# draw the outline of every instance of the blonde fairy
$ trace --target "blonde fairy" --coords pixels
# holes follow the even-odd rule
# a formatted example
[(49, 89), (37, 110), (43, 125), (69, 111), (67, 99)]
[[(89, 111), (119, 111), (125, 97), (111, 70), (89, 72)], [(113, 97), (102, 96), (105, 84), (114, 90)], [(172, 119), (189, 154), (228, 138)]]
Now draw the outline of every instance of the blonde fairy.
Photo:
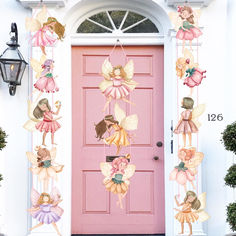
[(194, 108), (193, 109), (194, 101), (191, 97), (184, 97), (182, 101), (182, 108), (184, 108), (186, 110), (181, 113), (181, 117), (174, 131), (175, 134), (182, 134), (183, 138), (183, 146), (186, 147), (186, 135), (188, 135), (189, 145), (190, 146), (192, 146), (192, 133), (197, 133), (198, 131), (198, 126), (199, 128), (201, 124), (199, 123), (198, 118), (201, 114), (202, 115), (205, 110), (205, 106), (204, 104), (200, 104), (200, 105)]
[(46, 55), (45, 47), (50, 46), (54, 46), (57, 41), (57, 40), (61, 40), (64, 38), (65, 28), (60, 22), (58, 22), (56, 18), (52, 17), (47, 17), (47, 10), (45, 6), (44, 6), (41, 11), (37, 14), (35, 18), (31, 17), (31, 18), (27, 17), (26, 20), (26, 29), (32, 33), (34, 33), (33, 37), (32, 38), (32, 42), (33, 46), (38, 47), (40, 47), (44, 55), (45, 54)]
[[(116, 121), (112, 115), (108, 115), (104, 117), (104, 119), (99, 122), (99, 123), (95, 125), (96, 137), (99, 140), (103, 139), (106, 144), (109, 145), (114, 144), (117, 148), (116, 156), (120, 153), (121, 147), (130, 145), (129, 138), (132, 138), (131, 137), (127, 132), (127, 130), (136, 130), (137, 128), (138, 122), (138, 118), (136, 114), (126, 117), (126, 115), (124, 111), (120, 108), (118, 104), (115, 104), (115, 116), (117, 120)], [(106, 138), (102, 136), (107, 132), (111, 133), (112, 129), (114, 131), (113, 134)]]
[(135, 104), (130, 101), (127, 98), (127, 97), (133, 89), (134, 90), (137, 85), (137, 83), (133, 80), (132, 80), (134, 72), (134, 64), (132, 60), (128, 61), (128, 63), (123, 68), (121, 65), (114, 67), (112, 65), (109, 61), (110, 60), (106, 59), (103, 64), (102, 67), (102, 74), (104, 78), (104, 80), (100, 83), (99, 87), (102, 92), (106, 98), (107, 100), (105, 105), (103, 109), (104, 112), (113, 98), (115, 100), (121, 99), (126, 102), (130, 104)]
[(62, 201), (60, 194), (57, 188), (53, 188), (51, 194), (46, 193), (44, 192), (40, 195), (34, 188), (31, 192), (31, 198), (32, 208), (28, 209), (28, 210), (34, 219), (36, 219), (39, 223), (30, 229), (30, 232), (31, 231), (44, 225), (45, 224), (49, 225), (51, 224), (56, 231), (59, 236), (62, 236), (56, 224), (61, 218), (61, 217), (63, 213), (63, 209), (58, 206)]
[(209, 216), (204, 210), (206, 206), (206, 193), (200, 194), (202, 195), (197, 196), (195, 192), (191, 191), (188, 191), (184, 199), (183, 203), (180, 204), (178, 200), (178, 195), (175, 196), (175, 200), (176, 204), (178, 207), (182, 206), (182, 210), (175, 208), (173, 209), (179, 212), (175, 215), (175, 219), (177, 219), (181, 224), (181, 232), (178, 234), (184, 234), (184, 223), (187, 223), (189, 227), (189, 232), (188, 236), (190, 236), (193, 234), (192, 231), (192, 223), (193, 223), (199, 220), (199, 221), (203, 222), (209, 219)]
[(49, 151), (48, 149), (39, 147), (38, 145), (35, 149), (37, 151), (37, 155), (31, 152), (27, 152), (26, 154), (29, 160), (32, 164), (32, 166), (30, 169), (33, 174), (38, 175), (38, 180), (43, 182), (43, 187), (44, 191), (48, 191), (48, 184), (50, 179), (56, 180), (57, 182), (57, 174), (61, 172), (62, 172), (64, 165), (60, 165), (56, 163), (55, 164), (56, 154), (56, 148), (54, 147)]
[(130, 156), (130, 154), (125, 155), (127, 156), (122, 156), (118, 157), (113, 160), (111, 166), (110, 164), (106, 162), (101, 162), (100, 166), (102, 173), (105, 177), (104, 181), (103, 179), (103, 185), (104, 183), (106, 189), (112, 193), (117, 194), (118, 198), (117, 204), (121, 209), (125, 208), (123, 206), (123, 198), (126, 196), (130, 183), (129, 179), (134, 175), (135, 171), (135, 165), (129, 164)]

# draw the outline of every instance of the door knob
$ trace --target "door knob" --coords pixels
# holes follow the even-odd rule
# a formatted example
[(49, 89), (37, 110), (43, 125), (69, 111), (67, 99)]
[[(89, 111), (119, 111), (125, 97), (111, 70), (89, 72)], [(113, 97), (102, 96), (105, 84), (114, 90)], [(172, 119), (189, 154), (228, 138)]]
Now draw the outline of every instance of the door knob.
[(156, 144), (157, 147), (162, 147), (163, 145), (164, 144), (160, 141), (159, 140)]
[(153, 159), (155, 160), (159, 160), (159, 157), (158, 156), (154, 156)]

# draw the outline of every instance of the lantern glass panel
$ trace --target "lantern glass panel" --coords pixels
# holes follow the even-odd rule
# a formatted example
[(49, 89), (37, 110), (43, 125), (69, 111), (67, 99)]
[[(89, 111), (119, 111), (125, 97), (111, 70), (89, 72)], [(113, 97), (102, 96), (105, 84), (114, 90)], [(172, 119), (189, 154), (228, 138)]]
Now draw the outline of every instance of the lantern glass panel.
[(16, 82), (17, 84), (17, 80), (18, 74), (20, 70), (20, 64), (21, 64), (20, 62), (12, 61), (6, 61), (6, 62), (2, 64), (4, 64), (6, 77), (5, 76), (4, 81), (9, 82)]

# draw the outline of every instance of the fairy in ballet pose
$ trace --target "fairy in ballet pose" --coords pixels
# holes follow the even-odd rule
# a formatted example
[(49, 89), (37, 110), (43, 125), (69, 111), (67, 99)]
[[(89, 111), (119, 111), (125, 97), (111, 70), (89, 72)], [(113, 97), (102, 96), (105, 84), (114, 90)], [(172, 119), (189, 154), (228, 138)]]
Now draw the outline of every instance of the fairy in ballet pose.
[(196, 148), (192, 148), (186, 149), (187, 148), (183, 148), (178, 151), (178, 156), (181, 161), (178, 166), (176, 166), (172, 172), (170, 174), (169, 178), (170, 180), (174, 180), (179, 184), (183, 186), (184, 186), (185, 192), (187, 192), (187, 187), (186, 185), (188, 181), (190, 182), (194, 190), (195, 186), (193, 182), (195, 180), (195, 176), (197, 173), (197, 168), (201, 163), (203, 159), (204, 155), (202, 152), (196, 152)]
[(37, 72), (36, 76), (37, 80), (35, 84), (34, 85), (35, 88), (42, 93), (42, 92), (53, 93), (59, 91), (59, 89), (55, 82), (55, 78), (52, 73), (54, 66), (54, 61), (50, 59), (45, 59), (47, 58), (43, 55), (40, 60), (41, 61), (34, 60), (36, 59), (31, 59), (31, 65), (34, 71)]
[(46, 224), (51, 224), (54, 228), (59, 236), (61, 236), (61, 234), (56, 224), (61, 218), (61, 217), (63, 213), (63, 209), (58, 206), (62, 201), (61, 197), (58, 190), (55, 188), (53, 188), (52, 193), (49, 195), (48, 193), (44, 193), (40, 194), (34, 189), (32, 190), (31, 195), (32, 208), (28, 210), (34, 219), (36, 219), (39, 223), (30, 229), (30, 231), (31, 231)]
[[(40, 100), (37, 105), (34, 109), (33, 111), (33, 115), (36, 120), (35, 128), (41, 132), (43, 132), (43, 134), (42, 145), (46, 146), (45, 141), (46, 136), (49, 131), (51, 134), (51, 143), (53, 144), (57, 144), (55, 143), (54, 142), (54, 133), (62, 126), (56, 121), (62, 117), (60, 117), (54, 118), (53, 115), (58, 115), (60, 111), (61, 107), (61, 104), (58, 105), (56, 113), (51, 110), (51, 106), (49, 104), (48, 99), (44, 98)], [(36, 119), (41, 119), (39, 118), (43, 118), (43, 120), (38, 120)]]
[(134, 72), (134, 65), (133, 60), (129, 60), (127, 64), (126, 64), (124, 68), (121, 65), (114, 67), (112, 65), (107, 58), (103, 63), (102, 68), (102, 74), (105, 79), (100, 83), (99, 87), (102, 92), (106, 98), (107, 100), (105, 105), (103, 109), (104, 112), (113, 98), (115, 100), (121, 99), (126, 102), (130, 104), (135, 104), (130, 101), (127, 98), (127, 97), (133, 89), (134, 90), (137, 85), (137, 83), (133, 80), (132, 80)]
[(189, 41), (191, 51), (192, 49), (192, 40), (202, 35), (201, 31), (198, 27), (198, 19), (200, 15), (200, 11), (197, 10), (193, 11), (193, 9), (189, 6), (179, 6), (178, 9), (178, 13), (174, 12), (170, 12), (169, 16), (171, 20), (175, 26), (175, 30), (177, 31), (176, 38), (183, 41), (182, 51), (184, 54), (185, 42)]
[(187, 49), (185, 49), (184, 52), (184, 57), (181, 57), (177, 59), (176, 64), (176, 72), (177, 76), (181, 79), (184, 79), (184, 85), (187, 85), (190, 89), (190, 97), (193, 93), (193, 88), (200, 85), (202, 81), (203, 78), (207, 78), (206, 77), (204, 74), (206, 73), (206, 70), (204, 70), (200, 69), (198, 63), (194, 63), (194, 58), (192, 53)]
[(50, 46), (54, 46), (55, 44), (58, 40), (62, 40), (64, 38), (65, 28), (60, 22), (58, 22), (56, 18), (52, 17), (47, 17), (47, 10), (45, 6), (44, 6), (41, 11), (37, 14), (35, 18), (31, 17), (31, 18), (27, 17), (25, 22), (27, 30), (34, 34), (32, 37), (32, 45), (35, 47), (40, 47), (44, 55), (45, 54), (46, 55), (45, 47)]
[(192, 229), (192, 223), (196, 222), (197, 221), (203, 222), (209, 219), (210, 218), (209, 216), (204, 210), (206, 206), (206, 193), (203, 193), (200, 195), (198, 197), (196, 193), (192, 191), (188, 191), (184, 199), (183, 203), (180, 204), (178, 200), (178, 196), (175, 196), (175, 201), (177, 206), (180, 207), (181, 205), (182, 209), (181, 210), (176, 208), (174, 209), (179, 212), (175, 215), (175, 217), (181, 224), (181, 232), (178, 234), (184, 234), (184, 225), (186, 222), (189, 226), (189, 235), (187, 236), (191, 236), (193, 234)]
[(183, 138), (183, 146), (186, 147), (186, 135), (188, 135), (189, 142), (189, 146), (192, 146), (192, 133), (196, 133), (198, 132), (198, 128), (201, 125), (197, 118), (201, 115), (202, 115), (205, 110), (205, 105), (203, 104), (198, 105), (197, 107), (193, 108), (194, 102), (194, 100), (190, 97), (184, 97), (182, 101), (182, 108), (184, 108), (186, 110), (181, 113), (181, 118), (178, 123), (174, 131), (175, 134), (182, 134)]
[[(117, 120), (114, 119), (113, 115), (109, 115), (105, 116), (103, 120), (102, 120), (97, 124), (95, 125), (96, 137), (99, 140), (103, 139), (105, 143), (109, 145), (113, 144), (117, 146), (117, 151), (116, 155), (118, 155), (120, 152), (122, 146), (128, 146), (130, 145), (129, 138), (133, 138), (127, 132), (127, 131), (136, 130), (137, 128), (138, 122), (138, 118), (136, 114), (131, 115), (127, 117), (126, 116), (125, 112), (120, 108), (118, 104), (115, 104), (115, 116)], [(108, 130), (109, 134), (113, 129), (113, 134), (106, 138), (102, 137)]]
[(129, 179), (134, 175), (136, 169), (135, 165), (129, 164), (130, 154), (127, 154), (127, 155), (123, 157), (123, 156), (118, 157), (113, 160), (111, 166), (109, 163), (105, 162), (100, 163), (100, 166), (102, 173), (105, 177), (104, 181), (103, 179), (103, 185), (104, 183), (106, 189), (112, 193), (118, 195), (118, 199), (117, 204), (121, 209), (125, 208), (123, 206), (123, 198), (126, 196), (130, 183)]
[(48, 191), (48, 185), (50, 178), (57, 181), (57, 173), (58, 173), (62, 172), (64, 165), (60, 165), (56, 163), (55, 164), (56, 154), (56, 148), (54, 147), (49, 151), (48, 149), (39, 147), (38, 145), (35, 149), (37, 151), (37, 155), (31, 152), (27, 152), (26, 154), (29, 160), (32, 163), (32, 167), (30, 169), (33, 174), (38, 175), (38, 179), (39, 181), (43, 181), (43, 187), (44, 191)]

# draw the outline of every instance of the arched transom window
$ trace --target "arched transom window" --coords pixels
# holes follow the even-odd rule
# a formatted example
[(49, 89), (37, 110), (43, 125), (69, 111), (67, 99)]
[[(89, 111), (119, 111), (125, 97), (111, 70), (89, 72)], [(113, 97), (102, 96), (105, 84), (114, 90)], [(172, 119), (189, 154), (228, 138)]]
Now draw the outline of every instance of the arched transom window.
[(87, 18), (83, 21), (77, 29), (76, 33), (132, 33), (159, 33), (159, 31), (155, 24), (148, 18), (136, 13), (129, 11), (117, 11), (104, 11)]

